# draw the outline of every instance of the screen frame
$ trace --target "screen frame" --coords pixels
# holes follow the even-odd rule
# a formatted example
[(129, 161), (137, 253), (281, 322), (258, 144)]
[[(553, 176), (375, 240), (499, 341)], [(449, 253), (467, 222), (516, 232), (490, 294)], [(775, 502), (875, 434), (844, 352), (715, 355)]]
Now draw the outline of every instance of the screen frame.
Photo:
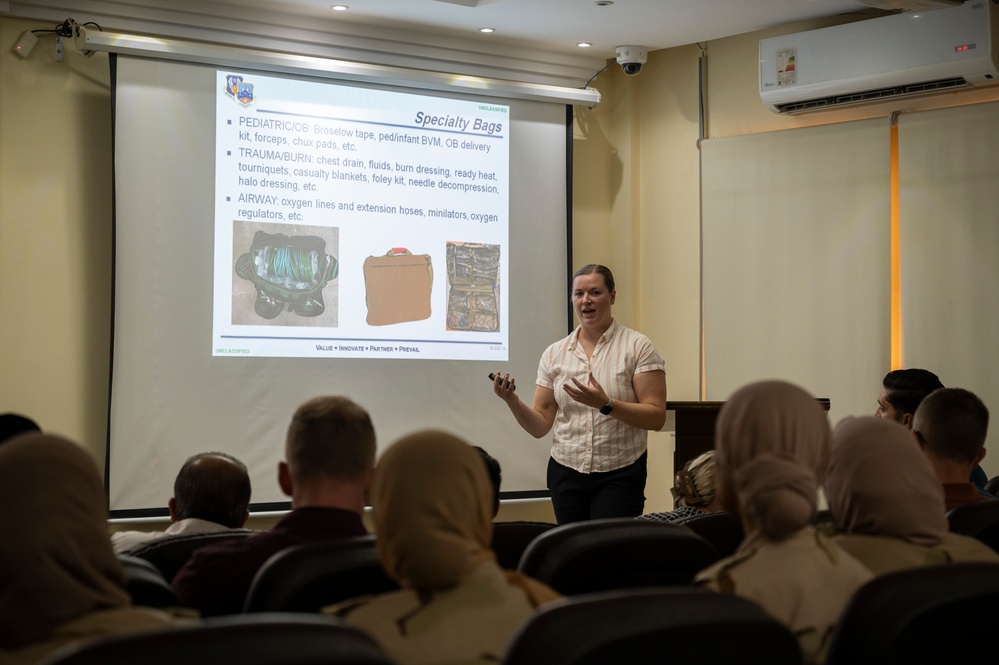
[[(564, 107), (565, 113), (564, 153), (565, 157), (565, 191), (564, 195), (565, 223), (565, 283), (570, 284), (573, 271), (572, 250), (572, 182), (573, 106), (567, 103)], [(109, 374), (108, 424), (105, 461), (105, 485), (110, 499), (111, 483), (112, 418), (114, 387), (114, 371), (117, 309), (116, 298), (112, 296), (111, 317), (111, 348)], [(114, 198), (112, 226), (113, 230), (112, 247), (112, 289), (116, 295), (119, 275), (118, 270), (118, 250), (117, 162), (113, 167), (113, 194)], [(155, 517), (161, 517), (167, 514), (165, 506), (161, 508), (141, 508), (115, 509), (111, 511), (111, 517), (125, 519)], [(503, 491), (500, 498), (504, 501), (547, 498), (549, 493), (547, 489)], [(112, 120), (117, 127), (117, 53), (111, 53), (109, 58), (111, 73)], [(252, 502), (250, 511), (255, 514), (287, 510), (291, 507), (288, 501)], [(565, 304), (565, 331), (567, 335), (574, 327), (571, 303), (566, 293)], [(524, 376), (522, 382), (529, 385), (533, 377)], [(113, 132), (113, 150), (118, 134)]]

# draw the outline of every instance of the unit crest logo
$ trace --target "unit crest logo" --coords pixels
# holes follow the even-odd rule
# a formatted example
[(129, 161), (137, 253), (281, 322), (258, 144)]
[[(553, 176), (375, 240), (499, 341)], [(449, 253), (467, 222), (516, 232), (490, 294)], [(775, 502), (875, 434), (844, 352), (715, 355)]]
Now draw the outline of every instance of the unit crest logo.
[(238, 103), (245, 107), (253, 104), (255, 100), (254, 91), (254, 84), (244, 81), (243, 76), (233, 75), (226, 75), (225, 93), (232, 98)]

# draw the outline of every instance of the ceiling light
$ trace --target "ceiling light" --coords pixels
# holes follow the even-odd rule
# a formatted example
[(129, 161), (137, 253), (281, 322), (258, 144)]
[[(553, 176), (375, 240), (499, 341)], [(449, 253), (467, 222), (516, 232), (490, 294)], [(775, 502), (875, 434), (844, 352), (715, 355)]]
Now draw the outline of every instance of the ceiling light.
[(583, 48), (588, 48), (592, 46), (592, 43), (588, 42), (581, 42), (577, 43), (577, 46)]
[(490, 27), (481, 27), (483, 28), (479, 28), (479, 31), (483, 33), (491, 33), (495, 32), (495, 29)]
[(346, 5), (333, 5), (332, 4), (331, 9), (335, 11), (345, 11), (349, 9), (350, 8)]
[(614, 4), (615, 3), (611, 0), (598, 0), (594, 3), (598, 6), (609, 6)]

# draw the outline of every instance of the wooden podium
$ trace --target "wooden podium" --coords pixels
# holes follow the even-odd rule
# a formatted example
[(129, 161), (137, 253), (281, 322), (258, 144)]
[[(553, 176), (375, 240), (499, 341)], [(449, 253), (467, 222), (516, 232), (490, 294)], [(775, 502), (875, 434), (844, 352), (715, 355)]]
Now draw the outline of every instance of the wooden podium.
[[(667, 401), (667, 421), (664, 431), (675, 431), (674, 464), (674, 473), (682, 468), (683, 464), (714, 447), (715, 422), (721, 407), (726, 403), (722, 401)], [(830, 399), (819, 397), (818, 402), (827, 412), (830, 407)]]

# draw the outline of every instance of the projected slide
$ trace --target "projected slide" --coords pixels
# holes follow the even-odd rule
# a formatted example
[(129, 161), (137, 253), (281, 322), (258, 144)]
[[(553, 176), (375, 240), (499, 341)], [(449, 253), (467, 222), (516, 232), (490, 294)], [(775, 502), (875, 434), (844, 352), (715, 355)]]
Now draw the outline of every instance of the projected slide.
[(460, 359), (504, 361), (508, 359), (509, 171), (510, 119), (509, 106), (296, 80), (222, 70), (216, 76), (213, 356)]

